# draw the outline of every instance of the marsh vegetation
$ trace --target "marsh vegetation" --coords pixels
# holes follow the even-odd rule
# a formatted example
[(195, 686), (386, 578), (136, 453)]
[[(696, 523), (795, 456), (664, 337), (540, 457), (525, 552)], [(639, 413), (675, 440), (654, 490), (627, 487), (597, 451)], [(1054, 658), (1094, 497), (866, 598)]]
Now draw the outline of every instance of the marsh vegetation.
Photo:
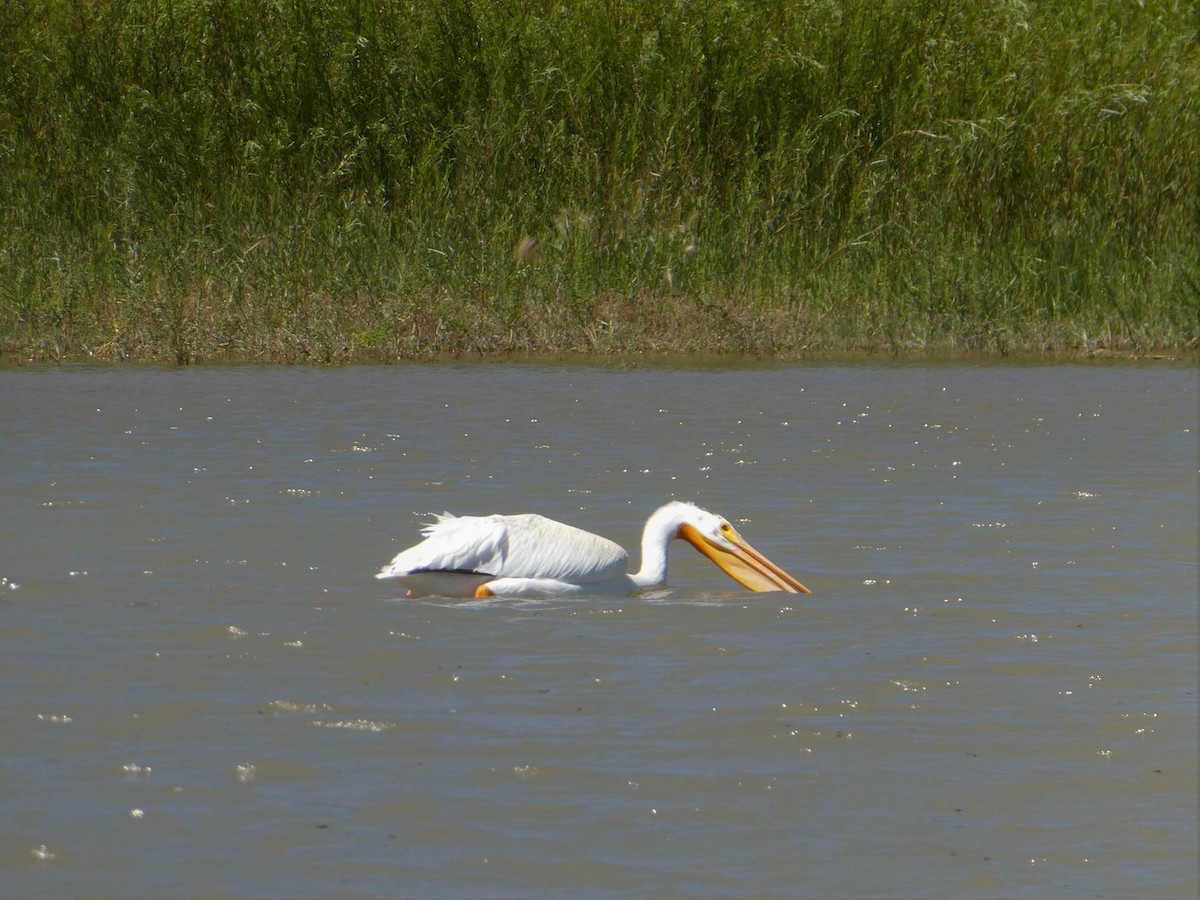
[(795, 354), (841, 350), (1018, 352), (1196, 351), (1200, 304), (1200, 49), (1195, 5), (1179, 2), (936, 0), (802, 0), (798, 2), (581, 0), (571, 3), (441, 0), (417, 5), (344, 0), (8, 0), (0, 8), (0, 335), (9, 358), (265, 359), (327, 361), (404, 358), (442, 352), (705, 350)]

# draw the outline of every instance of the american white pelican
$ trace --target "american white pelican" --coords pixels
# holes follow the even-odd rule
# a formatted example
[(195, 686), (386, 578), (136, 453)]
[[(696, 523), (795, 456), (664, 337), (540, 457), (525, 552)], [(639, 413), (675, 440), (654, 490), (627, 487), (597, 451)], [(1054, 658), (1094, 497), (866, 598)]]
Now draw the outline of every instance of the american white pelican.
[(810, 592), (805, 586), (751, 547), (727, 520), (689, 503), (671, 502), (655, 511), (646, 522), (642, 540), (642, 566), (636, 573), (628, 573), (629, 555), (618, 544), (597, 535), (535, 514), (456, 517), (447, 512), (421, 530), (426, 540), (399, 553), (376, 577), (400, 579), (410, 597), (426, 594), (482, 598), (511, 595), (603, 594), (624, 595), (666, 584), (668, 545), (673, 538), (686, 540), (739, 583), (753, 591)]

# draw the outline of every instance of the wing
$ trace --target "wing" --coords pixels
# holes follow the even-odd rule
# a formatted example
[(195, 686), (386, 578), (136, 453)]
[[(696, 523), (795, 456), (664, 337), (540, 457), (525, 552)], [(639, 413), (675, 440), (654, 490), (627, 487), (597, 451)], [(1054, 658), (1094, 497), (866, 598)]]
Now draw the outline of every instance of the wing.
[(574, 584), (585, 584), (617, 578), (628, 571), (628, 553), (616, 543), (587, 531), (537, 515), (530, 514), (498, 518), (505, 518), (507, 539), (501, 571), (495, 573), (501, 577), (553, 579)]
[(379, 573), (378, 578), (399, 577), (415, 572), (428, 571), (484, 573), (499, 578), (546, 578), (581, 584), (619, 577), (627, 571), (628, 555), (619, 545), (602, 537), (537, 515), (458, 517), (445, 513), (422, 531), (426, 539), (421, 543), (401, 552)]
[(457, 517), (447, 512), (435, 517), (436, 521), (423, 528), (424, 541), (397, 554), (377, 577), (399, 577), (416, 572), (476, 572), (493, 574), (502, 557), (501, 548), (506, 539), (502, 517)]

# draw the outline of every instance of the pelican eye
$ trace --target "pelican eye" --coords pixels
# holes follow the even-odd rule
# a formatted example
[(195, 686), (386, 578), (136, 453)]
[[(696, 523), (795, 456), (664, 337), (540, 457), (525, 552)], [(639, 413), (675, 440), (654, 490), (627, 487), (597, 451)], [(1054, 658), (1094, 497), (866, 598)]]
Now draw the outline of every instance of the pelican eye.
[(726, 522), (722, 522), (720, 525), (720, 532), (725, 536), (731, 536), (734, 534), (734, 530), (730, 523)]

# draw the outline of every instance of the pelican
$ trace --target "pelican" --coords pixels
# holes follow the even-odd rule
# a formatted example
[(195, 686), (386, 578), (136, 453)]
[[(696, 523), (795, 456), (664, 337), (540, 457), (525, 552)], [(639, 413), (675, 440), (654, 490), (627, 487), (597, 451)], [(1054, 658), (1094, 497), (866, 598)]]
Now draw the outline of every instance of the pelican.
[(744, 587), (756, 592), (777, 591), (811, 593), (805, 586), (750, 546), (727, 520), (689, 503), (673, 501), (656, 510), (646, 522), (641, 543), (642, 561), (640, 571), (629, 573), (629, 554), (614, 542), (592, 533), (537, 515), (455, 516), (447, 512), (422, 529), (425, 540), (399, 553), (375, 577), (400, 580), (410, 597), (428, 594), (482, 599), (496, 596), (594, 594), (627, 595), (666, 584), (668, 545), (675, 537), (688, 542)]

